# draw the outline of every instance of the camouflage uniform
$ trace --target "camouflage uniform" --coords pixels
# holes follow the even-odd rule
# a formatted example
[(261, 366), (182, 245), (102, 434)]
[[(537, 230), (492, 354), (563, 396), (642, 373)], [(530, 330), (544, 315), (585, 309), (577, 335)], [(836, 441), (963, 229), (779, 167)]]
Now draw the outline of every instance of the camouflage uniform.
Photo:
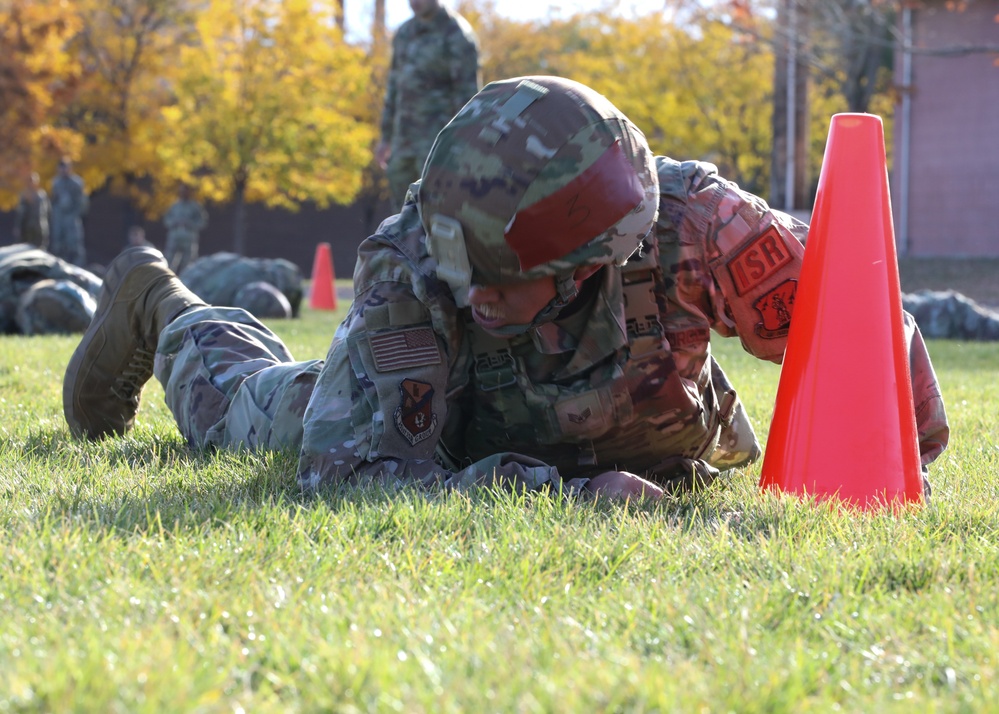
[(283, 259), (250, 258), (227, 252), (219, 252), (199, 259), (188, 266), (179, 276), (184, 283), (203, 300), (213, 305), (234, 306), (238, 305), (236, 298), (239, 291), (254, 282), (264, 282), (274, 286), (287, 299), (293, 318), (298, 316), (304, 291), (302, 272), (293, 262)]
[(321, 360), (295, 363), (281, 340), (243, 309), (223, 307), (198, 307), (181, 314), (161, 332), (154, 362), (155, 375), (164, 387), (166, 401), (182, 433), (192, 447), (270, 449), (299, 448), (302, 441), (304, 413), (323, 364)]
[(197, 259), (199, 234), (207, 225), (208, 217), (206, 210), (197, 202), (191, 199), (179, 199), (173, 203), (164, 216), (164, 223), (167, 230), (164, 254), (172, 270), (180, 274), (191, 261)]
[(23, 242), (28, 243), (42, 249), (49, 249), (49, 219), (51, 209), (47, 193), (40, 188), (35, 191), (34, 199), (29, 201), (22, 192), (14, 214), (14, 243)]
[(89, 200), (82, 179), (76, 175), (71, 173), (66, 175), (57, 175), (53, 181), (51, 195), (50, 251), (53, 255), (78, 266), (84, 266), (86, 259), (82, 218), (89, 208)]
[(400, 26), (393, 39), (392, 58), (381, 121), (381, 139), (392, 148), (386, 172), (394, 205), (400, 207), (410, 183), (419, 178), (424, 161), (438, 132), (447, 122), (479, 89), (478, 41), (471, 27), (463, 17), (442, 6), (427, 18), (414, 16)]
[(24, 243), (0, 247), (0, 332), (34, 334), (76, 332), (86, 327), (82, 322), (94, 314), (94, 302), (100, 290), (101, 280), (90, 272), (59, 259), (47, 252)]
[[(787, 316), (770, 319), (765, 303), (798, 275), (804, 226), (719, 178), (710, 164), (659, 159), (662, 200), (656, 241), (632, 270), (607, 268), (589, 311), (553, 324), (540, 352), (528, 336), (510, 341), (510, 361), (491, 369), (487, 339), (455, 304), (448, 287), (436, 278), (416, 205), (412, 201), (361, 245), (355, 279), (356, 298), (335, 336), (327, 361), (294, 362), (279, 339), (241, 310), (204, 308), (185, 313), (162, 332), (156, 364), (169, 404), (185, 437), (195, 446), (302, 446), (300, 481), (307, 488), (326, 482), (439, 483), (459, 488), (496, 477), (531, 488), (592, 475), (616, 466), (666, 482), (697, 459), (723, 469), (759, 456), (759, 448), (731, 385), (710, 355), (709, 328), (740, 339), (755, 356), (779, 362), (786, 342)], [(923, 464), (933, 461), (947, 443), (947, 428), (943, 405), (924, 344), (910, 322), (912, 375)], [(755, 247), (769, 249), (781, 264), (739, 297), (730, 277), (718, 277)], [(650, 316), (646, 325), (626, 323), (621, 296), (643, 294)], [(420, 354), (396, 370), (389, 362), (394, 341)], [(719, 203), (734, 210), (727, 219), (709, 218)], [(642, 277), (639, 287), (623, 282), (627, 275)], [(561, 353), (559, 345), (574, 342), (577, 348)], [(599, 416), (580, 420), (587, 409)], [(739, 223), (739, 208), (751, 221)]]
[(999, 340), (999, 313), (990, 310), (962, 294), (952, 291), (933, 291), (926, 290), (915, 293), (903, 295), (903, 307), (912, 314), (922, 333), (930, 338), (987, 341)]
[[(298, 480), (305, 489), (331, 483), (423, 484), (458, 488), (495, 482), (527, 488), (584, 486), (587, 479), (608, 471), (630, 471), (675, 490), (756, 460), (761, 450), (732, 385), (710, 353), (710, 332), (739, 337), (745, 349), (758, 358), (779, 362), (783, 356), (807, 227), (718, 176), (713, 164), (642, 158), (628, 142), (638, 130), (606, 118), (610, 105), (590, 97), (586, 111), (603, 112), (604, 120), (587, 124), (587, 113), (562, 148), (550, 149), (531, 121), (516, 121), (533, 101), (563, 80), (537, 80), (496, 109), (471, 102), (442, 135), (412, 200), (361, 245), (354, 275), (355, 300), (337, 331), (325, 361), (294, 362), (281, 342), (244, 311), (202, 307), (186, 312), (161, 332), (155, 368), (181, 430), (193, 446), (301, 446)], [(434, 219), (448, 212), (470, 222), (460, 243), (481, 284), (492, 285), (505, 275), (555, 275), (585, 264), (602, 266), (568, 307), (511, 339), (494, 338), (474, 321), (462, 290), (473, 274), (447, 246), (446, 232)], [(912, 319), (905, 321), (922, 464), (931, 463), (945, 448), (949, 433), (942, 400), (925, 346)], [(568, 216), (585, 224), (602, 208), (606, 177), (621, 175), (622, 194), (605, 200), (629, 211), (596, 219), (598, 238), (552, 213), (551, 206), (569, 206)], [(509, 152), (524, 145), (531, 157), (511, 152), (509, 163), (494, 162), (488, 149), (504, 130)], [(526, 225), (516, 255), (481, 237), (490, 226), (511, 246), (519, 223)], [(459, 173), (470, 169), (505, 177), (456, 189)], [(609, 259), (623, 249), (615, 241), (639, 237), (622, 256), (642, 247), (625, 264)], [(556, 96), (545, 118), (564, 115), (556, 101), (574, 101), (575, 93)], [(494, 209), (509, 198), (516, 212), (514, 221)], [(519, 209), (521, 197), (510, 185), (538, 191)], [(593, 167), (603, 172), (605, 159), (611, 170), (591, 185)], [(482, 202), (479, 189), (496, 192), (493, 204)], [(535, 239), (541, 226), (549, 229), (545, 242)], [(497, 111), (503, 122), (478, 118)], [(611, 124), (618, 138), (597, 131)], [(564, 203), (557, 186), (572, 190)]]

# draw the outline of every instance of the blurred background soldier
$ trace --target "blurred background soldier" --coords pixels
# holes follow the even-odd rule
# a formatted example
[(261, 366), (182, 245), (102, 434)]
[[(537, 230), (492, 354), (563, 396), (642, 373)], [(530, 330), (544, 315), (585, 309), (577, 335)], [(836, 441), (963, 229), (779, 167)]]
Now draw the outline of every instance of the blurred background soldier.
[(48, 195), (40, 186), (40, 181), (37, 173), (31, 172), (28, 178), (24, 189), (21, 194), (15, 211), (13, 231), (13, 243), (25, 242), (46, 250), (49, 244), (49, 229), (50, 207)]
[(85, 263), (84, 231), (82, 217), (90, 207), (83, 180), (72, 171), (72, 163), (70, 159), (64, 158), (59, 162), (57, 175), (53, 181), (51, 195), (50, 252), (61, 259), (82, 267)]
[(437, 134), (450, 119), (480, 89), (478, 41), (471, 27), (463, 17), (440, 5), (439, 0), (409, 0), (414, 16), (400, 26), (393, 39), (392, 56), (381, 122), (381, 140), (376, 149), (376, 160), (386, 172), (394, 208), (400, 207), (410, 184), (419, 178), (425, 160)]
[(141, 246), (142, 247), (154, 247), (152, 243), (146, 239), (145, 229), (142, 226), (134, 225), (129, 228), (127, 238), (127, 242), (125, 247)]
[(164, 223), (167, 230), (164, 254), (172, 270), (179, 275), (189, 263), (198, 257), (199, 232), (207, 226), (208, 216), (204, 208), (190, 196), (190, 187), (181, 184), (178, 193), (178, 198), (168, 210), (164, 217)]
[[(251, 285), (263, 282), (274, 287), (285, 299), (288, 305), (288, 317), (297, 317), (304, 292), (303, 283), (304, 278), (299, 268), (293, 262), (283, 259), (251, 258), (228, 252), (219, 252), (196, 260), (179, 275), (182, 282), (202, 300), (214, 305), (242, 307), (258, 317), (279, 317), (274, 301), (281, 302), (268, 292), (269, 297), (260, 294), (259, 284), (251, 291)], [(268, 314), (258, 314), (252, 307), (262, 308)]]
[(22, 243), (0, 247), (0, 333), (33, 335), (51, 333), (82, 332), (88, 326), (96, 307), (95, 300), (101, 288), (102, 280), (90, 272), (62, 260), (43, 250)]

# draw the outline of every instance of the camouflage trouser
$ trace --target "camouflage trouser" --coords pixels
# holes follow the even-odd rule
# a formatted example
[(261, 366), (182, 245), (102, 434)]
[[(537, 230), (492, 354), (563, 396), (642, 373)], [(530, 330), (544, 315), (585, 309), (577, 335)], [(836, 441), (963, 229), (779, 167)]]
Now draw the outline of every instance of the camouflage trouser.
[(198, 242), (196, 237), (188, 234), (171, 234), (167, 236), (164, 254), (170, 268), (173, 272), (179, 275), (187, 265), (198, 258)]
[(49, 244), (49, 252), (62, 260), (81, 267), (85, 266), (86, 258), (82, 228), (77, 221), (64, 219), (59, 221), (54, 221), (50, 229)]
[(280, 339), (245, 311), (236, 308), (200, 307), (183, 313), (161, 332), (155, 362), (155, 375), (164, 387), (166, 401), (181, 432), (191, 446), (199, 448), (299, 449), (302, 442), (304, 412), (323, 364), (322, 360), (296, 362)]

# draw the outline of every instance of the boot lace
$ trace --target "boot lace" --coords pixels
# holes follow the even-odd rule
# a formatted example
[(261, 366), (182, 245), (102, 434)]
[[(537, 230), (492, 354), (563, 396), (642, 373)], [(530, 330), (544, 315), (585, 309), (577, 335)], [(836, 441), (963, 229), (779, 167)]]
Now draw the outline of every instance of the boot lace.
[(116, 397), (124, 401), (129, 401), (135, 398), (140, 393), (142, 388), (152, 375), (153, 371), (154, 352), (140, 348), (136, 348), (128, 363), (116, 380), (111, 390)]

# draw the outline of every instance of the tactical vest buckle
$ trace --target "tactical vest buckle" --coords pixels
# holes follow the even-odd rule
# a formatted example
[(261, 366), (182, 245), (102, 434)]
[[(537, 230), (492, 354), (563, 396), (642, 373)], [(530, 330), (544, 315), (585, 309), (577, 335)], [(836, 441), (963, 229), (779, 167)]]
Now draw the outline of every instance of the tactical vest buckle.
[(476, 356), (474, 366), (475, 376), (480, 389), (485, 392), (495, 391), (499, 389), (516, 385), (515, 361), (509, 349), (494, 353), (483, 353)]

